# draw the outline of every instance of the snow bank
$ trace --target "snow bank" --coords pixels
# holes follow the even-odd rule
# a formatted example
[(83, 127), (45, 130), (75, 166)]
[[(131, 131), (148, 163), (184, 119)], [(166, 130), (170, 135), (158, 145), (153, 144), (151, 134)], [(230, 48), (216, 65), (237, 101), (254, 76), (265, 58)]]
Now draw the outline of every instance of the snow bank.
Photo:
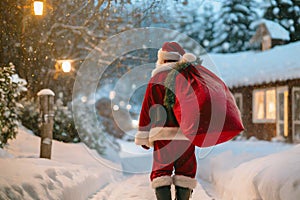
[(100, 188), (111, 182), (118, 180), (121, 174), (117, 172), (121, 167), (100, 157), (93, 151), (89, 149), (83, 144), (69, 144), (53, 141), (52, 160), (38, 158), (40, 139), (21, 128), (16, 140), (11, 141), (9, 145), (5, 150), (0, 150), (0, 199), (86, 199)]
[(236, 169), (228, 171), (224, 176), (216, 180), (216, 185), (221, 185), (220, 189), (224, 188), (222, 194), (224, 199), (246, 199), (283, 200), (295, 200), (299, 199), (300, 195), (300, 145), (298, 145), (290, 150), (250, 161), (238, 166)]
[(0, 148), (0, 158), (12, 158), (13, 156), (8, 153), (4, 150)]
[(282, 143), (274, 143), (263, 141), (252, 142), (248, 141), (244, 141), (240, 142), (236, 141), (234, 142), (230, 142), (214, 147), (207, 156), (202, 159), (199, 158), (199, 155), (203, 154), (203, 149), (198, 149), (197, 153), (198, 155), (198, 177), (214, 184), (216, 192), (221, 200), (251, 200), (255, 199), (274, 200), (283, 200), (287, 199), (292, 200), (297, 199), (300, 195), (300, 159), (299, 155), (300, 151), (300, 145), (294, 146)]
[[(99, 156), (96, 152), (89, 149), (83, 144), (69, 144), (53, 141), (52, 160), (38, 158), (40, 139), (22, 128), (16, 138), (4, 150), (0, 149), (0, 199), (85, 199), (89, 198), (100, 199), (153, 199), (154, 194), (149, 184), (149, 174), (152, 163), (152, 150), (147, 151), (131, 142), (119, 141), (121, 149), (119, 162), (123, 168), (124, 172), (135, 176), (123, 176), (120, 165), (111, 162)], [(256, 141), (258, 140), (232, 141), (210, 148), (197, 148), (198, 169), (197, 174), (200, 183), (205, 182), (214, 186), (208, 191), (205, 184), (198, 185), (192, 199), (197, 199), (248, 200), (258, 199), (271, 200), (296, 200), (300, 195), (300, 145), (292, 145), (278, 142)]]

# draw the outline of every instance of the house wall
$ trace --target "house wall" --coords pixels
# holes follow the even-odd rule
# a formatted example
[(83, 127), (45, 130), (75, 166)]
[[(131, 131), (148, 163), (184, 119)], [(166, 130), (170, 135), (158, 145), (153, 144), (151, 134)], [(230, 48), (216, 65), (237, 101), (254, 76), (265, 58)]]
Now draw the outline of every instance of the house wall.
[(287, 82), (287, 83), (289, 87), (289, 111), (288, 109), (289, 117), (288, 119), (289, 123), (289, 131), (288, 142), (294, 142), (292, 137), (293, 133), (293, 123), (292, 108), (293, 108), (292, 103), (292, 88), (295, 87), (300, 87), (300, 79), (294, 79), (296, 80), (291, 80)]
[(231, 88), (232, 94), (238, 93), (242, 94), (243, 107), (242, 108), (242, 118), (245, 129), (244, 134), (247, 138), (254, 136), (259, 139), (264, 140), (269, 140), (277, 135), (276, 128), (276, 123), (253, 123), (252, 117), (253, 95), (253, 89), (264, 89), (268, 88), (277, 87), (288, 86), (289, 90), (289, 95), (288, 102), (289, 100), (288, 115), (288, 139), (287, 137), (288, 142), (293, 142), (292, 134), (292, 119), (293, 121), (292, 114), (292, 87), (300, 87), (300, 79), (296, 79), (292, 80), (285, 81), (266, 84), (257, 85), (253, 86), (248, 86)]
[(278, 39), (272, 39), (272, 47), (279, 45), (282, 45), (288, 43), (286, 41)]
[(276, 135), (276, 123), (253, 123), (252, 118), (252, 95), (253, 89), (260, 88), (258, 87), (248, 86), (250, 87), (246, 87), (232, 88), (231, 90), (233, 94), (236, 93), (241, 93), (242, 95), (243, 102), (242, 115), (242, 120), (245, 128), (244, 135), (248, 138), (252, 136), (254, 136), (259, 139), (264, 140), (269, 140)]

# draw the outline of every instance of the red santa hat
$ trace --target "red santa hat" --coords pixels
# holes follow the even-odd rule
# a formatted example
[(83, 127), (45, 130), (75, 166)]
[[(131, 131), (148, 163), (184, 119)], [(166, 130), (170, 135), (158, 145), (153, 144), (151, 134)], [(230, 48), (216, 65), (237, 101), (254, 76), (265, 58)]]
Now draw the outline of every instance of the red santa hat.
[(181, 61), (182, 62), (192, 62), (196, 61), (196, 57), (194, 54), (190, 53), (186, 53), (185, 51), (178, 43), (174, 42), (165, 42), (162, 46), (162, 47), (158, 52), (158, 59), (157, 63), (159, 64), (163, 64), (165, 60), (173, 60), (177, 62)]

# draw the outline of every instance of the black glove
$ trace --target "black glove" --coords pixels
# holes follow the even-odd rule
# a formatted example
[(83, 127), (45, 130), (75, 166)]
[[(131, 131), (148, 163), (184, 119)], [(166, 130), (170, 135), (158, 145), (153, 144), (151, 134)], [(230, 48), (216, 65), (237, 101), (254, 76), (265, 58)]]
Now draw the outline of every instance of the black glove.
[(141, 147), (147, 150), (148, 150), (150, 149), (151, 148), (145, 145), (141, 145)]

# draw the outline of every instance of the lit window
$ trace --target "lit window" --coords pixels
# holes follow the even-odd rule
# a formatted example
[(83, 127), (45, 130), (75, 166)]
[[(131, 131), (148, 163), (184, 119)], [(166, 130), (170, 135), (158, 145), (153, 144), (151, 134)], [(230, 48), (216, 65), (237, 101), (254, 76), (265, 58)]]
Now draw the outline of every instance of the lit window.
[(253, 93), (253, 122), (259, 123), (260, 122), (275, 122), (276, 116), (276, 90), (274, 89), (266, 89), (262, 90), (254, 90)]
[(275, 89), (271, 89), (273, 90), (267, 90), (266, 93), (266, 119), (275, 119), (276, 117), (276, 103), (275, 105), (276, 101), (275, 97), (276, 93), (275, 95)]
[(254, 93), (254, 118), (258, 120), (260, 119), (264, 119), (264, 101), (265, 103), (264, 96), (264, 91), (258, 91)]

